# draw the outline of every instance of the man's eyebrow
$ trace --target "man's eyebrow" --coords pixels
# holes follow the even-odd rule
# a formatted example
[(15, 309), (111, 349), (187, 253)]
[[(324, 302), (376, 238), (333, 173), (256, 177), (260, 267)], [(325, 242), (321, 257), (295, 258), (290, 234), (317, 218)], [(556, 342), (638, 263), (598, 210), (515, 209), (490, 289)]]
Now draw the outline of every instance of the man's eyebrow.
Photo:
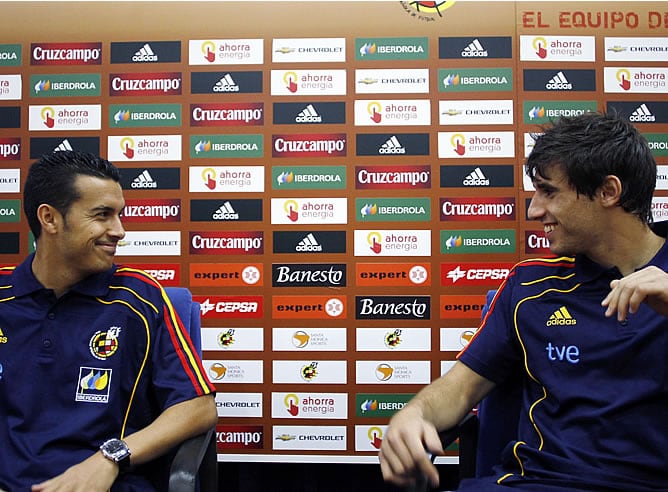
[(536, 178), (533, 182), (534, 187), (538, 189), (547, 190), (556, 190), (557, 188), (552, 184), (546, 181), (542, 180), (536, 180)]
[(94, 207), (90, 210), (93, 212), (107, 212), (116, 210), (116, 208), (108, 205), (99, 205)]

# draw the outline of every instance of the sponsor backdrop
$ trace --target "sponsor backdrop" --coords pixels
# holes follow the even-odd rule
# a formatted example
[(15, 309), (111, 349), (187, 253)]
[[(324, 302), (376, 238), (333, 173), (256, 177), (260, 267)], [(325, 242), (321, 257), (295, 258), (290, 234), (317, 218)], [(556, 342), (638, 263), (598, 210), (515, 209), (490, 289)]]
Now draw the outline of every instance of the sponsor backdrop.
[(497, 287), (517, 260), (549, 251), (541, 229), (525, 217), (532, 189), (521, 168), (539, 126), (559, 116), (612, 108), (636, 123), (648, 139), (660, 165), (654, 217), (663, 220), (668, 213), (668, 68), (668, 10), (663, 2), (386, 2), (131, 2), (23, 3), (3, 2), (0, 35), (0, 262), (14, 265), (35, 247), (21, 208), (21, 188), (29, 163), (44, 153), (70, 148), (100, 153), (119, 165), (127, 201), (125, 220), (127, 234), (117, 260), (146, 269), (166, 285), (187, 285), (202, 305), (204, 362), (217, 389), (219, 460), (374, 461), (388, 420), (419, 388), (445, 372), (475, 332), (486, 290)]

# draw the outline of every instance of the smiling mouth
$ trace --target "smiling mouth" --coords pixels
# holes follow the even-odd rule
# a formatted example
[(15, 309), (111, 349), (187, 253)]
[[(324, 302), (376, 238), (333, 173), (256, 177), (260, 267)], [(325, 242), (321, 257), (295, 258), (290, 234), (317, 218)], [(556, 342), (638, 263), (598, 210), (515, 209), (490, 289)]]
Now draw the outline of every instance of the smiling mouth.
[(548, 224), (544, 225), (544, 232), (545, 234), (549, 234), (555, 230), (556, 226), (551, 224)]
[(104, 250), (111, 254), (115, 254), (118, 244), (119, 243), (98, 243), (98, 246)]

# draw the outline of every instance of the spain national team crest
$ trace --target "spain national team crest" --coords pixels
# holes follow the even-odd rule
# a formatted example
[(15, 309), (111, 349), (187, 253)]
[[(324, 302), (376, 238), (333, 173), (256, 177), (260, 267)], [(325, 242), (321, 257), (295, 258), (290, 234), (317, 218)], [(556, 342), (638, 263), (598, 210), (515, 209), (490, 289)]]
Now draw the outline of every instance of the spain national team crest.
[(105, 360), (112, 356), (117, 351), (119, 342), (118, 339), (121, 331), (121, 327), (113, 326), (104, 331), (97, 331), (91, 338), (89, 345), (91, 353), (94, 357), (100, 360)]

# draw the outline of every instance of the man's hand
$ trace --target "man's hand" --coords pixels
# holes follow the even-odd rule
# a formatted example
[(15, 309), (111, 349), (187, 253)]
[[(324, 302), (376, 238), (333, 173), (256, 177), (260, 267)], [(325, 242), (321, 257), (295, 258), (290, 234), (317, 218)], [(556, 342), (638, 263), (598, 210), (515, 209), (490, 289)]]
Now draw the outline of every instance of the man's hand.
[(654, 266), (649, 266), (620, 279), (611, 281), (611, 291), (602, 302), (602, 306), (606, 307), (605, 316), (610, 317), (616, 313), (619, 321), (625, 321), (628, 314), (634, 314), (639, 308), (641, 303), (645, 303), (661, 315), (668, 316), (668, 273)]
[(118, 465), (107, 459), (99, 451), (80, 463), (69, 468), (62, 474), (41, 483), (32, 486), (32, 492), (105, 492), (109, 490), (117, 477), (119, 472)]
[(393, 483), (399, 486), (405, 486), (414, 482), (418, 474), (423, 474), (433, 487), (437, 487), (439, 482), (438, 471), (429, 458), (427, 452), (437, 455), (443, 455), (444, 453), (436, 428), (424, 419), (418, 404), (408, 404), (391, 419), (381, 445), (379, 456), (382, 474), (385, 481)]

